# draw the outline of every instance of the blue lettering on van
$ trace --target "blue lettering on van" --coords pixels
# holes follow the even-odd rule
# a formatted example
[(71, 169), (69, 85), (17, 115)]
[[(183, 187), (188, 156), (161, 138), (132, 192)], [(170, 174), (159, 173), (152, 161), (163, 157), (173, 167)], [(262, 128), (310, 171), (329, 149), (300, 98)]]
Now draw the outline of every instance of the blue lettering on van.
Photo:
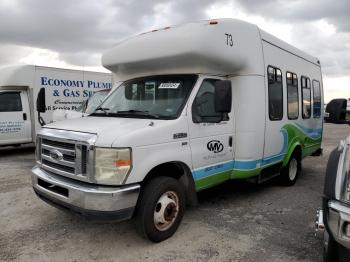
[(112, 87), (112, 83), (108, 82), (97, 82), (89, 80), (87, 81), (88, 87), (89, 88), (97, 88), (110, 89)]
[(83, 90), (83, 96), (84, 98), (92, 96), (95, 92), (96, 91), (93, 91)]
[(65, 97), (79, 97), (80, 95), (80, 94), (79, 90), (76, 90), (64, 89), (63, 94)]
[(47, 77), (41, 77), (41, 85), (47, 85)]
[(69, 87), (84, 87), (84, 81), (80, 80), (59, 79), (51, 78), (49, 78), (44, 76), (42, 77), (41, 78), (41, 85), (44, 86)]
[(50, 78), (42, 75), (41, 80), (41, 84), (42, 86), (61, 87), (71, 87), (84, 88), (87, 84), (87, 88), (95, 89), (111, 89), (112, 87), (112, 83), (110, 82), (101, 82), (89, 80), (86, 81), (82, 80), (61, 79), (55, 78)]

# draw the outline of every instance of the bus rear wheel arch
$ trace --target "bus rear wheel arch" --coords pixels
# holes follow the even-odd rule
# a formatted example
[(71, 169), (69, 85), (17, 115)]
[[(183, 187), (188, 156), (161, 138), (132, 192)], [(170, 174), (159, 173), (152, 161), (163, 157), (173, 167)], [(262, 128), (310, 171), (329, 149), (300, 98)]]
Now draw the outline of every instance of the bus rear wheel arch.
[(287, 164), (281, 170), (281, 181), (283, 185), (287, 186), (291, 186), (295, 184), (301, 172), (301, 164), (302, 154), (301, 149), (298, 145), (294, 150), (289, 159)]

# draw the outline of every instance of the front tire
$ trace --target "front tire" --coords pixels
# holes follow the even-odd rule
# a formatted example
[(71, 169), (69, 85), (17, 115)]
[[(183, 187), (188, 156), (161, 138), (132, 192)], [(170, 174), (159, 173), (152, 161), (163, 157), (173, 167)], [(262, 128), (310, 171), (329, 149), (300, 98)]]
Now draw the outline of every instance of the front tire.
[(146, 184), (142, 193), (141, 192), (140, 200), (137, 207), (136, 214), (136, 225), (139, 233), (144, 237), (154, 242), (160, 242), (172, 236), (176, 231), (183, 217), (185, 209), (185, 195), (182, 187), (178, 180), (170, 177), (156, 177)]
[(281, 171), (281, 180), (284, 186), (291, 186), (295, 184), (299, 175), (300, 175), (301, 169), (301, 161), (297, 156), (297, 154), (293, 154), (290, 159), (288, 163)]
[(326, 262), (337, 262), (339, 261), (338, 256), (338, 245), (336, 241), (330, 236), (329, 235), (327, 231), (325, 231), (324, 236), (324, 244), (323, 261)]

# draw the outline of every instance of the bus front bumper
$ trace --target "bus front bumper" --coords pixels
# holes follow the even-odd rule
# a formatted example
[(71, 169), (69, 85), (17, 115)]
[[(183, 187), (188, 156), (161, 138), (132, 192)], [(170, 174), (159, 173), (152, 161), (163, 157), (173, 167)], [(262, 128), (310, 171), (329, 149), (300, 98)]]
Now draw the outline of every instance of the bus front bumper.
[(58, 208), (80, 214), (86, 217), (97, 219), (120, 220), (128, 219), (132, 217), (138, 198), (140, 190), (140, 185), (138, 184), (117, 187), (96, 185), (82, 182), (45, 172), (45, 171), (36, 166), (32, 170), (32, 183), (35, 193), (44, 201)]

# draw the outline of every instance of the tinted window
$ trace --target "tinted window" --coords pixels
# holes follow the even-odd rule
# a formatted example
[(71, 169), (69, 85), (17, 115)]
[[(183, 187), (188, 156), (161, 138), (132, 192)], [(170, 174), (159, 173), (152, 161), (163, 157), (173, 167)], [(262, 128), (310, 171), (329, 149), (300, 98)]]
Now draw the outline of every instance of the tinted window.
[(302, 97), (302, 115), (304, 119), (310, 118), (311, 114), (311, 91), (310, 80), (308, 77), (302, 76), (301, 79)]
[(299, 106), (298, 87), (298, 79), (296, 74), (289, 72), (288, 71), (286, 75), (287, 88), (287, 92), (288, 112), (288, 118), (291, 119), (297, 119), (299, 115)]
[(270, 120), (281, 120), (283, 117), (283, 91), (282, 78), (282, 74), (280, 69), (269, 66), (268, 69), (268, 85), (269, 107), (269, 116)]
[(207, 79), (203, 81), (194, 101), (192, 108), (193, 122), (197, 123), (204, 122), (219, 122), (222, 118), (222, 114), (215, 111), (215, 82), (219, 80), (211, 79)]
[(321, 94), (320, 85), (319, 81), (313, 80), (313, 117), (316, 118), (320, 118), (321, 114)]
[(21, 100), (20, 93), (0, 93), (0, 112), (9, 112), (22, 111), (22, 105)]

